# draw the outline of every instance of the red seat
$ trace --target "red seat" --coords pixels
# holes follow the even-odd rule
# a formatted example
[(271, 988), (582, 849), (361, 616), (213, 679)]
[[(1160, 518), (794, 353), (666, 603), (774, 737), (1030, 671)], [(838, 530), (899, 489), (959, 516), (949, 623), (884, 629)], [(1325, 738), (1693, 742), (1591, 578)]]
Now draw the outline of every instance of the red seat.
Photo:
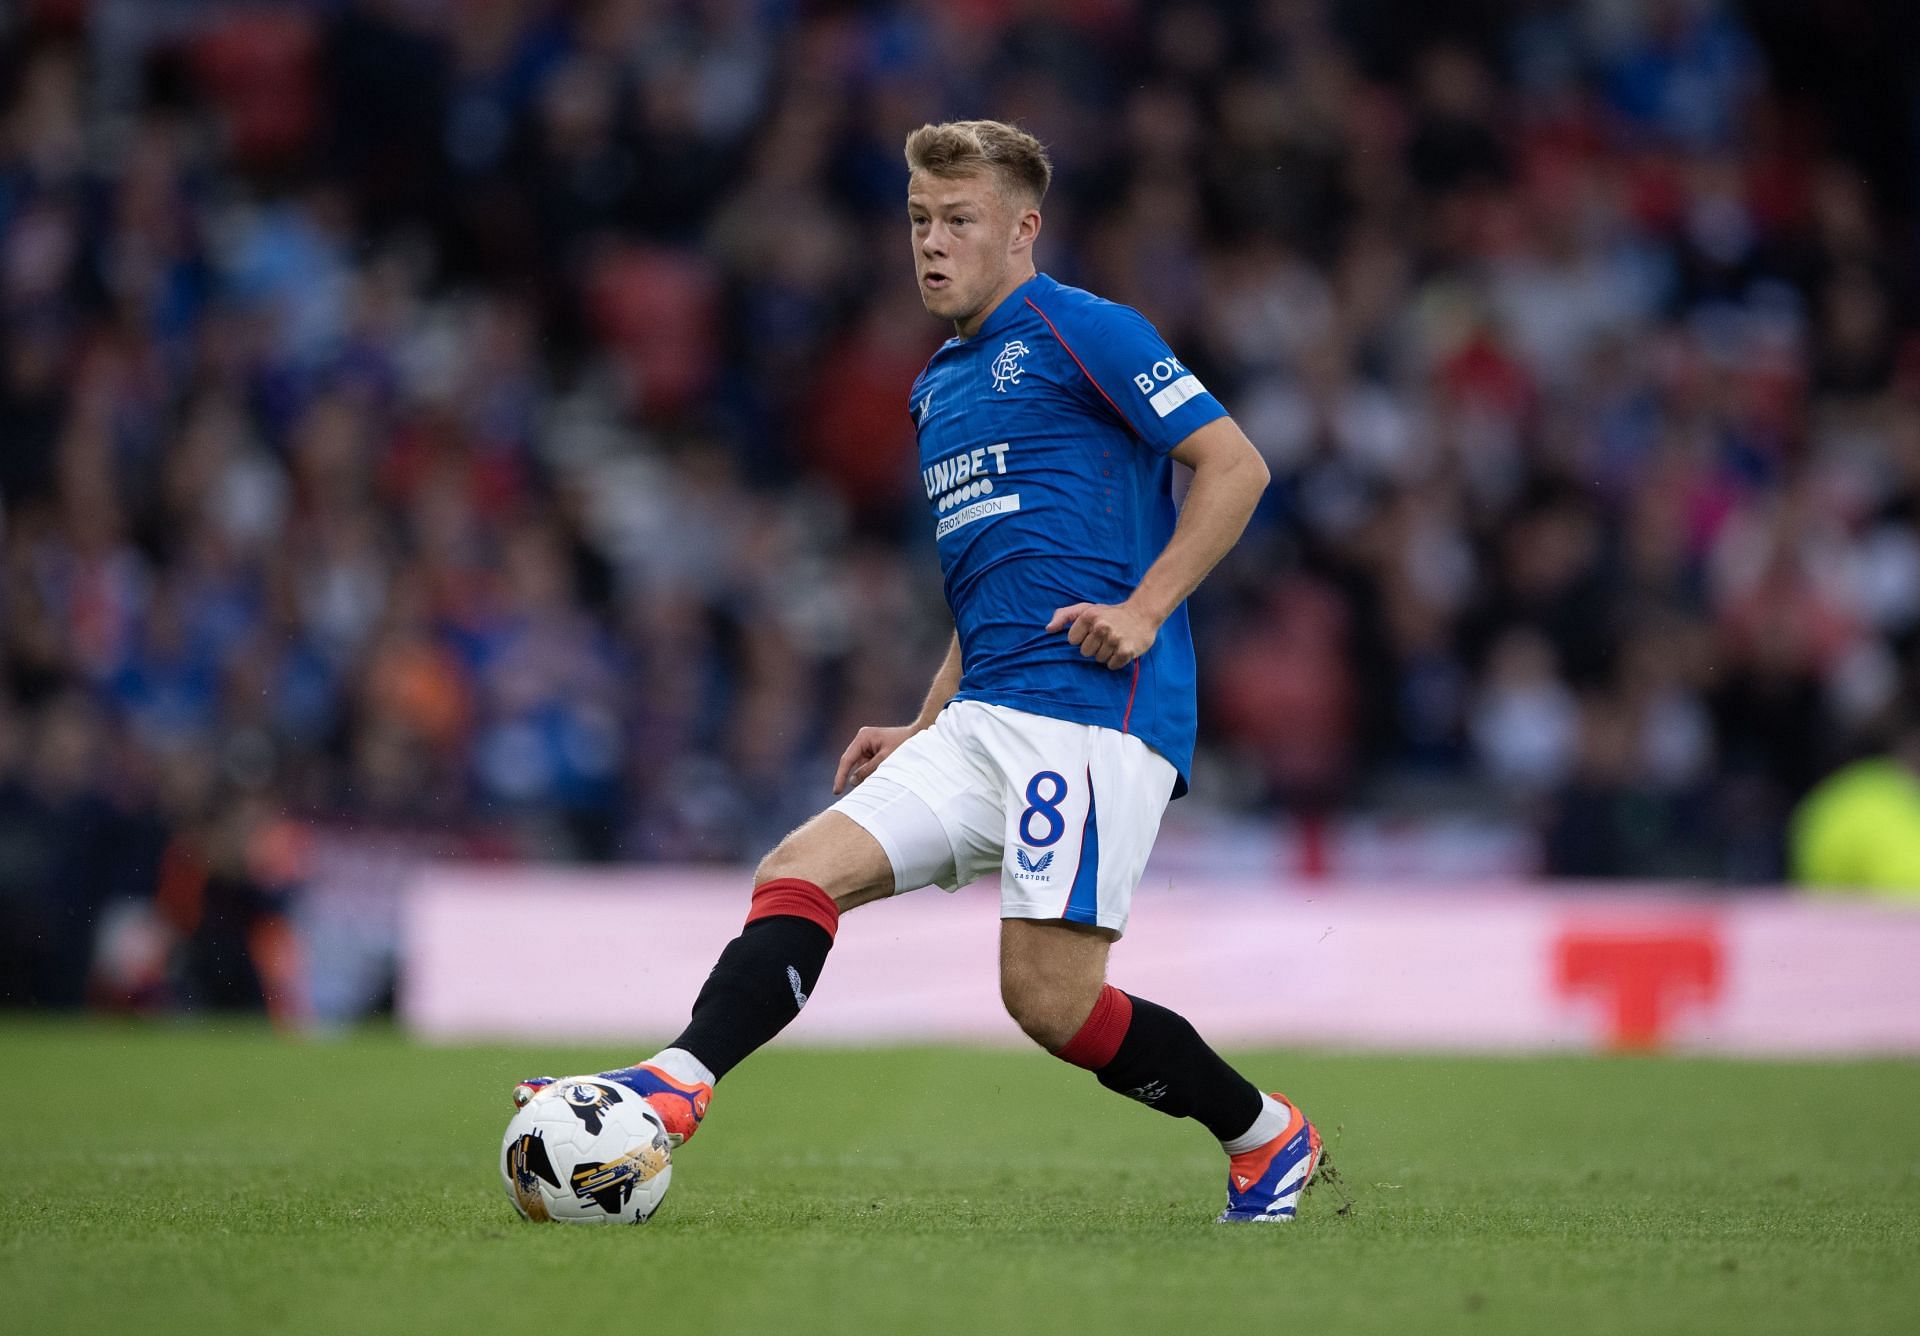
[(248, 167), (263, 167), (301, 155), (308, 147), (317, 119), (316, 72), (318, 37), (311, 14), (292, 8), (245, 9), (224, 17), (192, 44), (191, 62), (203, 85), (224, 115), (232, 157)]
[(622, 246), (608, 251), (594, 264), (586, 285), (586, 303), (593, 328), (602, 340), (613, 347), (633, 379), (638, 403), (648, 414), (672, 417), (688, 409), (712, 385), (718, 353), (718, 281), (707, 263), (692, 253), (642, 246)]

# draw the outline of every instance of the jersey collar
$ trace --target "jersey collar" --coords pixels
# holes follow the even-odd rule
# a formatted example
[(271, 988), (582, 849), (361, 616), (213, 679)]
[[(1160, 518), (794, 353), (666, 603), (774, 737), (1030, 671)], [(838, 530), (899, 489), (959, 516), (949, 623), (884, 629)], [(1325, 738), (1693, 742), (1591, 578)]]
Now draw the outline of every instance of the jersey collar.
[(1037, 272), (1034, 277), (1024, 282), (1007, 295), (995, 308), (972, 338), (958, 341), (970, 343), (990, 336), (1014, 321), (1024, 307), (1025, 299), (1030, 295), (1044, 290), (1044, 285), (1050, 285), (1052, 281), (1046, 274)]

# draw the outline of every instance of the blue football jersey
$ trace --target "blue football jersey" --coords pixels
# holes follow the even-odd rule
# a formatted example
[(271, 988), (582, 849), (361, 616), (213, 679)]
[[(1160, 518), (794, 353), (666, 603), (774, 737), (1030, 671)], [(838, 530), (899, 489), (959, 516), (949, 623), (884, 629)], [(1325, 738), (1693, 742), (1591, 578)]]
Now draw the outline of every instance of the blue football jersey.
[(971, 339), (951, 339), (938, 350), (913, 386), (910, 405), (948, 600), (959, 636), (964, 674), (955, 700), (971, 699), (1135, 734), (1175, 766), (1184, 793), (1192, 759), (1196, 721), (1194, 649), (1184, 604), (1167, 619), (1147, 655), (1117, 672), (1081, 655), (1062, 632), (1045, 630), (1055, 609), (1078, 602), (1121, 604), (1170, 540), (1176, 519), (1169, 450), (1225, 412), (1140, 313), (1039, 274), (1008, 295)]

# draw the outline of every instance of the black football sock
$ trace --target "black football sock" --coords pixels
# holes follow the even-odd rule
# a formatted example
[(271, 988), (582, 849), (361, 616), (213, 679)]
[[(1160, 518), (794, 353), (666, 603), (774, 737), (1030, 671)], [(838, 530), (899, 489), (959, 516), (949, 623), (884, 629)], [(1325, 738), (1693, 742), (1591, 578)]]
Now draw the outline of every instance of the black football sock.
[(1055, 1053), (1064, 1061), (1092, 1070), (1100, 1084), (1172, 1116), (1194, 1118), (1225, 1143), (1246, 1134), (1266, 1106), (1262, 1093), (1214, 1052), (1185, 1018), (1152, 1002), (1137, 998), (1105, 985), (1090, 1016), (1073, 1039)]
[(691, 1054), (720, 1078), (796, 1019), (818, 980), (834, 939), (839, 913), (832, 899), (814, 884), (795, 878), (782, 878), (757, 886), (744, 930), (723, 951), (696, 999), (688, 1027), (669, 1045)]

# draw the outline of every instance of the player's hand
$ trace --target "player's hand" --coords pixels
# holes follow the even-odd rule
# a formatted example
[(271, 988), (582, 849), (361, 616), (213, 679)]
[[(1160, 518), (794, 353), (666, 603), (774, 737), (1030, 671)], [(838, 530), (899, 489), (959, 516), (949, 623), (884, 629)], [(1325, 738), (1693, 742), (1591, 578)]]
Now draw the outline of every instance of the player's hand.
[(1157, 636), (1160, 620), (1130, 604), (1112, 605), (1080, 603), (1056, 609), (1046, 629), (1050, 633), (1066, 629), (1069, 643), (1079, 647), (1082, 656), (1095, 659), (1110, 669), (1120, 669), (1137, 660), (1151, 648)]
[(839, 760), (832, 793), (839, 795), (863, 780), (909, 737), (919, 730), (915, 724), (895, 727), (861, 727)]

